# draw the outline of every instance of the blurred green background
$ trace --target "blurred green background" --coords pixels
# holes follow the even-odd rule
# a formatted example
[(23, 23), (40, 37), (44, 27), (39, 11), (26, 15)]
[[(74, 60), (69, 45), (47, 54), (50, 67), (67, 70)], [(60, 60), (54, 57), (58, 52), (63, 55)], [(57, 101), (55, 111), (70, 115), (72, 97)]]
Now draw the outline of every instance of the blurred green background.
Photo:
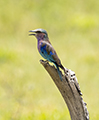
[(35, 38), (28, 36), (28, 31), (33, 29), (40, 28), (47, 30), (50, 40), (57, 52), (64, 66), (74, 71), (78, 79), (83, 96), (84, 100), (87, 104), (88, 110), (90, 115), (90, 119), (95, 120), (99, 120), (99, 1), (97, 0), (61, 0), (14, 0), (1, 0), (0, 3), (0, 120), (70, 120), (69, 113), (64, 101), (58, 90), (50, 77), (47, 73), (42, 66), (39, 61), (42, 58), (39, 54), (37, 50), (37, 42)]

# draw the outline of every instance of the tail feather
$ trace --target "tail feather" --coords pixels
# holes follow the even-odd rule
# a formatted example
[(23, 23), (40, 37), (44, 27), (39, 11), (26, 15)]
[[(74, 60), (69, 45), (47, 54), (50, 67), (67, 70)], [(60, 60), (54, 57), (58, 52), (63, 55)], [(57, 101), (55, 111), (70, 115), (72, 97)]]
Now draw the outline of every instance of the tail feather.
[(60, 70), (59, 69), (58, 65), (56, 65), (57, 69), (57, 71), (62, 82), (62, 75)]

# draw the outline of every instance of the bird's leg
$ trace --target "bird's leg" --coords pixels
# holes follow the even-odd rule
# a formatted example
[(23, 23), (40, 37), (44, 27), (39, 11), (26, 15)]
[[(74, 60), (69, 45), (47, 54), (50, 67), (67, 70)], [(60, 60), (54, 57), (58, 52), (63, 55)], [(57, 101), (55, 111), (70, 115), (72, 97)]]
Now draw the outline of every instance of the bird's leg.
[(46, 62), (49, 62), (47, 59)]
[(49, 63), (49, 61), (47, 60), (44, 62)]

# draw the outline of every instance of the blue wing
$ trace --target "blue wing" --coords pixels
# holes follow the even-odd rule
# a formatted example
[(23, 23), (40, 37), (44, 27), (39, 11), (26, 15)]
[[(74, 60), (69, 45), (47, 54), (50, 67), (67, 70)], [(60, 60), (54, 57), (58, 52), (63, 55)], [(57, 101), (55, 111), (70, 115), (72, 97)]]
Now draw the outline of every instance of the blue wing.
[(45, 45), (41, 45), (40, 50), (40, 52), (41, 56), (51, 62), (56, 62), (54, 58), (54, 55), (56, 55), (55, 51), (52, 51), (52, 46), (49, 46), (49, 44), (43, 44)]
[(61, 80), (62, 82), (62, 78), (61, 73), (59, 69), (59, 65), (61, 64), (59, 59), (55, 51), (51, 45), (49, 44), (44, 44), (42, 43), (40, 48), (40, 52), (41, 56), (49, 61), (54, 63), (57, 68), (58, 73)]

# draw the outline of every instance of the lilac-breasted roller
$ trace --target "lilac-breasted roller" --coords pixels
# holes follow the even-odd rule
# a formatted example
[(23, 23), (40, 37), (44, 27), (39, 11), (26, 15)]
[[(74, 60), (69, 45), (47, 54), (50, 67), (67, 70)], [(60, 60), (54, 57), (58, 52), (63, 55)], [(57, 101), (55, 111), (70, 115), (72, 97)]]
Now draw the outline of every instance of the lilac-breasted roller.
[(32, 33), (28, 35), (32, 35), (36, 37), (38, 41), (38, 50), (42, 57), (49, 61), (50, 62), (54, 63), (54, 64), (57, 68), (58, 73), (61, 80), (62, 80), (62, 76), (60, 71), (59, 68), (59, 67), (64, 70), (65, 73), (65, 69), (61, 63), (60, 58), (59, 60), (58, 56), (56, 52), (52, 46), (49, 40), (47, 32), (43, 29), (36, 29), (34, 30), (29, 30), (31, 31), (28, 31)]

